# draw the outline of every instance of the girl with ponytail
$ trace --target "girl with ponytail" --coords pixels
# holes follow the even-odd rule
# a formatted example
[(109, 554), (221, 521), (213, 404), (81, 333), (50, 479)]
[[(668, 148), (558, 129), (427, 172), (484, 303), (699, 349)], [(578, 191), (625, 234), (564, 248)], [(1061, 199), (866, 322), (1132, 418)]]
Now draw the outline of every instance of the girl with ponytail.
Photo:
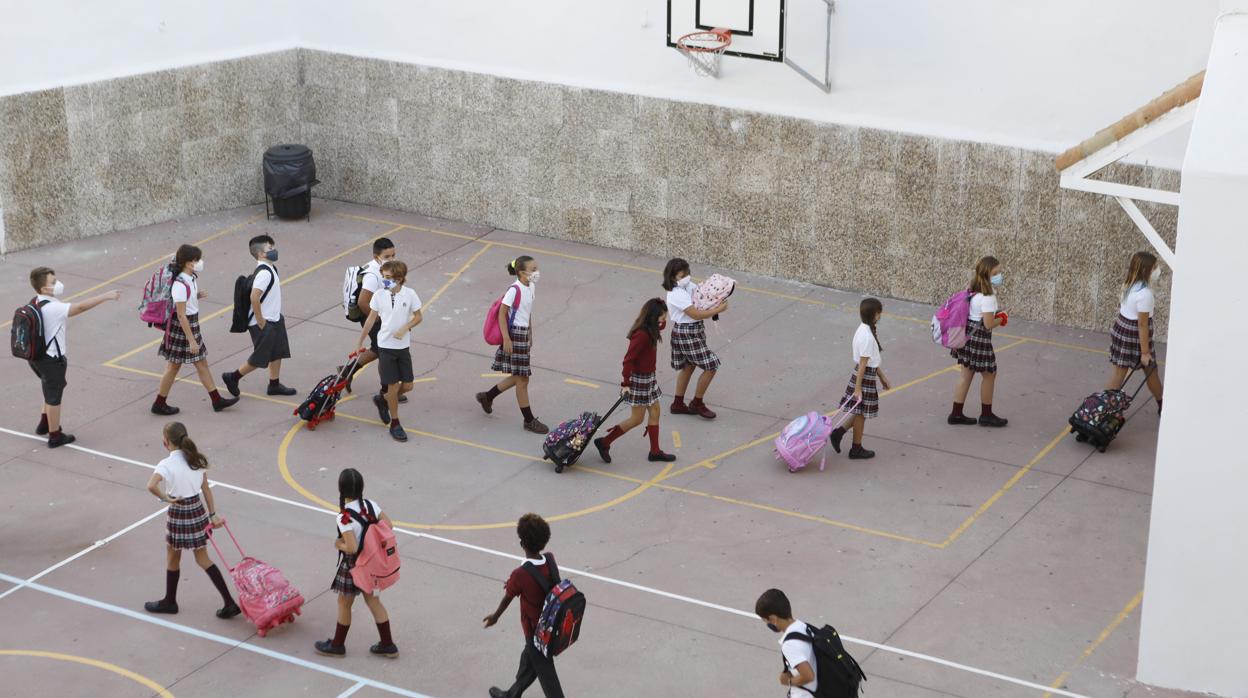
[(531, 374), (530, 350), (534, 339), (531, 321), (535, 290), (540, 275), (536, 260), (527, 255), (521, 255), (505, 265), (508, 273), (516, 280), (507, 290), (500, 305), (497, 319), (502, 337), (502, 345), (497, 349), (491, 369), (496, 372), (510, 375), (487, 391), (475, 393), (475, 399), (487, 415), (492, 413), (494, 400), (503, 392), (515, 387), (518, 406), (523, 416), (523, 429), (538, 434), (546, 434), (550, 429), (535, 416), (530, 406), (528, 387)]
[[(995, 415), (992, 406), (997, 366), (992, 339), (992, 330), (1008, 323), (1008, 315), (999, 309), (996, 289), (1003, 283), (1004, 277), (1002, 266), (998, 259), (992, 256), (984, 256), (976, 265), (968, 291), (971, 295), (967, 331), (966, 345), (950, 352), (960, 367), (960, 377), (955, 389), (952, 411), (946, 419), (949, 425), (978, 425), (986, 427), (1005, 427), (1009, 420)], [(978, 419), (964, 415), (964, 405), (976, 373), (981, 376), (981, 414)]]
[(181, 422), (170, 422), (163, 427), (162, 442), (169, 455), (159, 462), (147, 485), (148, 492), (170, 505), (167, 515), (167, 549), (166, 594), (161, 600), (144, 603), (144, 609), (151, 613), (177, 614), (178, 610), (176, 594), (180, 576), (180, 558), (183, 550), (191, 549), (197, 564), (204, 570), (222, 597), (223, 607), (216, 612), (217, 618), (226, 619), (239, 615), (240, 609), (234, 601), (222, 574), (206, 553), (208, 526), (219, 527), (224, 523), (216, 514), (213, 496), (205, 476), (208, 460), (188, 435), (186, 427)]
[[(848, 455), (849, 459), (869, 459), (875, 456), (874, 451), (867, 450), (862, 445), (866, 419), (875, 418), (878, 414), (879, 385), (890, 390), (891, 385), (881, 368), (882, 345), (878, 337), (877, 326), (882, 314), (882, 302), (875, 298), (867, 298), (860, 302), (860, 324), (855, 333), (852, 344), (854, 366), (844, 394), (839, 404), (840, 408), (851, 406), (853, 438), (853, 443)], [(829, 437), (835, 452), (841, 453), (841, 442), (847, 430), (839, 426)]]
[[(392, 526), (391, 520), (374, 501), (363, 499), (364, 479), (355, 468), (346, 468), (340, 472), (338, 480), (338, 500), (340, 511), (337, 521), (337, 536), (333, 545), (339, 554), (338, 569), (330, 588), (338, 594), (336, 630), (332, 638), (315, 642), (314, 647), (318, 653), (330, 656), (345, 656), (345, 639), (350, 627), (354, 599), (363, 592), (354, 584), (351, 572), (363, 544), (364, 527), (357, 519), (363, 518), (371, 523), (381, 519)], [(379, 642), (369, 648), (371, 654), (392, 658), (398, 657), (399, 651), (392, 639), (388, 614), (377, 593), (363, 593), (364, 600), (378, 628)]]
[(1149, 252), (1141, 251), (1134, 254), (1129, 263), (1128, 273), (1120, 297), (1120, 311), (1111, 331), (1110, 361), (1113, 369), (1106, 389), (1115, 390), (1121, 389), (1130, 372), (1141, 367), (1147, 374), (1147, 384), (1161, 412), (1163, 388), (1154, 358), (1153, 325), (1151, 319), (1155, 305), (1154, 287), (1158, 283), (1161, 271), (1156, 257)]
[(611, 462), (610, 447), (613, 442), (628, 431), (646, 421), (646, 432), (650, 443), (649, 462), (670, 462), (676, 460), (676, 456), (662, 451), (659, 445), (660, 398), (662, 394), (656, 378), (657, 346), (667, 322), (667, 305), (662, 299), (652, 298), (644, 303), (628, 334), (629, 345), (623, 360), (622, 398), (631, 406), (631, 415), (611, 429), (606, 436), (593, 440), (604, 462)]

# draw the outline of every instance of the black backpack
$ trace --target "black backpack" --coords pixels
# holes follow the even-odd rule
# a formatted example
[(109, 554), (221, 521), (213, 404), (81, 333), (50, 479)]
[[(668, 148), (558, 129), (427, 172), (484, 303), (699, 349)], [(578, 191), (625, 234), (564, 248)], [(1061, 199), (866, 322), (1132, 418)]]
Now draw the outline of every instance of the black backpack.
[(34, 362), (47, 358), (47, 348), (52, 342), (56, 342), (55, 338), (50, 342), (45, 341), (43, 319), (41, 309), (51, 301), (33, 298), (30, 302), (16, 309), (11, 326), (11, 352), (14, 357)]
[[(810, 642), (813, 646), (815, 657), (815, 671), (818, 688), (815, 692), (796, 685), (817, 698), (857, 698), (859, 691), (860, 683), (867, 680), (856, 660), (846, 651), (836, 630), (830, 624), (817, 629), (808, 626), (809, 634), (793, 632), (787, 634), (783, 640), (800, 640)], [(792, 672), (786, 660), (785, 669)]]
[(233, 311), (230, 332), (235, 333), (247, 332), (252, 315), (250, 296), (256, 274), (262, 269), (268, 269), (271, 273), (271, 280), (261, 297), (261, 304), (266, 299), (276, 280), (276, 269), (267, 265), (258, 266), (251, 275), (237, 277), (234, 288)]

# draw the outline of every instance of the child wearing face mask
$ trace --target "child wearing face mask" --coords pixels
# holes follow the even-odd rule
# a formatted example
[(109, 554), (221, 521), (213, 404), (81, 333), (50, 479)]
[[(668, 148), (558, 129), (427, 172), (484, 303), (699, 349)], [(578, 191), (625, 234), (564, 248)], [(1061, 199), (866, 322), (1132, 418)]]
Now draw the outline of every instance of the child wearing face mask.
[(287, 332), (282, 313), (282, 292), (280, 279), (275, 264), (279, 257), (273, 237), (267, 235), (258, 235), (249, 240), (249, 250), (256, 264), (251, 280), (250, 302), (251, 308), (248, 331), (253, 347), (253, 352), (236, 371), (222, 373), (223, 383), (234, 397), (241, 395), (239, 383), (242, 377), (257, 369), (268, 368), (270, 380), (266, 391), (269, 396), (290, 396), (296, 394), (296, 390), (280, 383), (280, 373), (283, 360), (291, 357)]
[[(866, 298), (860, 304), (861, 323), (854, 335), (852, 348), (854, 361), (854, 368), (840, 403), (841, 409), (848, 405), (855, 405), (852, 410), (853, 443), (848, 455), (849, 459), (869, 459), (875, 457), (875, 452), (864, 448), (862, 442), (866, 419), (877, 417), (879, 392), (876, 382), (887, 390), (891, 388), (890, 383), (880, 367), (882, 346), (878, 338), (877, 324), (882, 316), (882, 302), (875, 298)], [(839, 426), (830, 435), (831, 444), (837, 453), (841, 453), (841, 442), (847, 430)]]
[(172, 298), (176, 308), (158, 350), (158, 355), (168, 363), (161, 378), (156, 399), (151, 408), (152, 413), (164, 416), (176, 414), (181, 410), (168, 404), (167, 398), (182, 366), (186, 364), (193, 364), (203, 387), (208, 391), (214, 412), (219, 412), (239, 402), (237, 397), (222, 397), (216, 387), (206, 359), (206, 349), (199, 323), (199, 300), (207, 296), (206, 292), (198, 290), (197, 275), (203, 271), (202, 251), (194, 245), (184, 244), (178, 248), (173, 264), (173, 270), (177, 275), (172, 285)]
[(67, 383), (67, 323), (69, 318), (92, 309), (104, 302), (121, 298), (117, 289), (77, 303), (71, 303), (61, 300), (65, 292), (64, 284), (57, 279), (53, 269), (40, 266), (30, 272), (30, 283), (37, 295), (30, 301), (41, 317), (42, 336), (32, 339), (44, 345), (43, 357), (29, 362), (31, 369), (40, 380), (43, 400), (41, 417), (35, 431), (39, 436), (48, 435), (48, 448), (55, 448), (74, 442), (76, 436), (63, 433), (60, 421), (63, 393)]
[(623, 379), (621, 393), (631, 407), (631, 416), (613, 427), (606, 436), (594, 439), (594, 443), (604, 462), (611, 463), (610, 445), (626, 432), (639, 425), (648, 416), (646, 431), (650, 442), (649, 462), (670, 462), (676, 460), (676, 456), (662, 451), (659, 444), (659, 428), (661, 391), (656, 378), (657, 346), (667, 322), (667, 306), (662, 299), (653, 298), (646, 301), (628, 334), (629, 346), (623, 361)]
[(388, 425), (390, 434), (396, 441), (406, 442), (408, 438), (400, 423), (398, 415), (399, 398), (414, 387), (414, 374), (410, 348), (411, 341), (410, 330), (422, 322), (421, 300), (414, 290), (406, 286), (407, 264), (392, 259), (381, 265), (382, 288), (370, 298), (370, 312), (357, 342), (356, 352), (360, 352), (373, 327), (379, 324), (381, 329), (376, 334), (378, 347), (377, 356), (378, 370), (385, 393), (372, 397), (381, 421)]
[(803, 638), (812, 638), (814, 628), (802, 621), (794, 618), (790, 601), (780, 589), (768, 589), (756, 600), (756, 615), (765, 622), (767, 628), (781, 637), (780, 644), (785, 668), (779, 676), (779, 683), (786, 689), (788, 698), (808, 698), (815, 695), (818, 687), (817, 674), (817, 660), (812, 640)]
[[(952, 411), (946, 421), (951, 425), (972, 425), (977, 423), (985, 427), (1004, 427), (1009, 421), (994, 414), (992, 405), (997, 367), (992, 340), (992, 330), (1008, 323), (1008, 314), (999, 310), (995, 289), (1003, 283), (1004, 277), (1001, 264), (995, 257), (985, 256), (978, 261), (969, 289), (972, 294), (968, 319), (966, 344), (961, 349), (952, 350), (951, 354), (961, 367), (960, 379), (956, 386)], [(981, 416), (977, 419), (963, 415), (963, 407), (975, 374), (981, 375)]]
[(507, 265), (507, 272), (517, 279), (506, 292), (500, 305), (498, 319), (503, 344), (496, 352), (492, 367), (493, 371), (510, 375), (488, 391), (476, 393), (475, 398), (486, 414), (491, 414), (493, 401), (503, 392), (514, 386), (518, 405), (524, 420), (523, 429), (538, 434), (546, 434), (550, 429), (533, 415), (530, 405), (528, 387), (532, 371), (530, 353), (534, 338), (531, 319), (536, 286), (539, 276), (537, 263), (531, 256), (521, 255)]
[[(680, 258), (672, 258), (664, 267), (662, 287), (667, 291), (666, 302), (674, 324), (671, 340), (671, 367), (678, 372), (674, 399), (670, 409), (673, 414), (695, 414), (707, 419), (714, 419), (717, 415), (705, 405), (703, 398), (721, 363), (719, 358), (707, 345), (704, 320), (726, 311), (728, 305), (726, 301), (709, 310), (699, 310), (693, 306), (692, 295), (697, 286), (692, 283), (690, 267), (687, 261)], [(695, 368), (700, 368), (703, 372), (696, 385), (694, 399), (686, 406), (684, 396)]]
[(1110, 361), (1113, 367), (1107, 389), (1120, 390), (1130, 371), (1139, 368), (1148, 371), (1147, 384), (1157, 403), (1159, 414), (1162, 407), (1162, 385), (1153, 356), (1153, 337), (1151, 317), (1155, 306), (1153, 287), (1157, 284), (1160, 274), (1160, 269), (1155, 256), (1147, 252), (1141, 251), (1134, 254), (1130, 260), (1127, 278), (1122, 289), (1120, 311), (1111, 331)]

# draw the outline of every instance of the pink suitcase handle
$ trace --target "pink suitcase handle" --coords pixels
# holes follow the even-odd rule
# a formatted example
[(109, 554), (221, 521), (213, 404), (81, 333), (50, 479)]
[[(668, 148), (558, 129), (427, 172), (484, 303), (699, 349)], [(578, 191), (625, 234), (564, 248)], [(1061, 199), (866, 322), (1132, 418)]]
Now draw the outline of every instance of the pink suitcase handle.
[[(211, 522), (204, 528), (209, 541), (216, 552), (226, 566), (228, 570), (232, 571), (238, 566), (230, 566), (225, 556), (217, 545), (213, 536), (213, 527)], [(232, 532), (229, 528), (227, 523), (223, 518), (222, 525), (233, 542), (240, 555), (240, 558), (246, 558), (245, 554), (242, 550)]]

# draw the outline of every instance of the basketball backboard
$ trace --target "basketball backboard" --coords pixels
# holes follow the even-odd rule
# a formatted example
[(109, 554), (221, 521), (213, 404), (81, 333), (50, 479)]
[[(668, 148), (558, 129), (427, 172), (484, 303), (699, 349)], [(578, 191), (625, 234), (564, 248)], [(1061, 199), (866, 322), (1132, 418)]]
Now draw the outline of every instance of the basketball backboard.
[(783, 62), (826, 92), (831, 91), (831, 49), (833, 0), (668, 0), (666, 45), (675, 48), (678, 38), (692, 32), (721, 28), (731, 30), (732, 44), (722, 55)]

